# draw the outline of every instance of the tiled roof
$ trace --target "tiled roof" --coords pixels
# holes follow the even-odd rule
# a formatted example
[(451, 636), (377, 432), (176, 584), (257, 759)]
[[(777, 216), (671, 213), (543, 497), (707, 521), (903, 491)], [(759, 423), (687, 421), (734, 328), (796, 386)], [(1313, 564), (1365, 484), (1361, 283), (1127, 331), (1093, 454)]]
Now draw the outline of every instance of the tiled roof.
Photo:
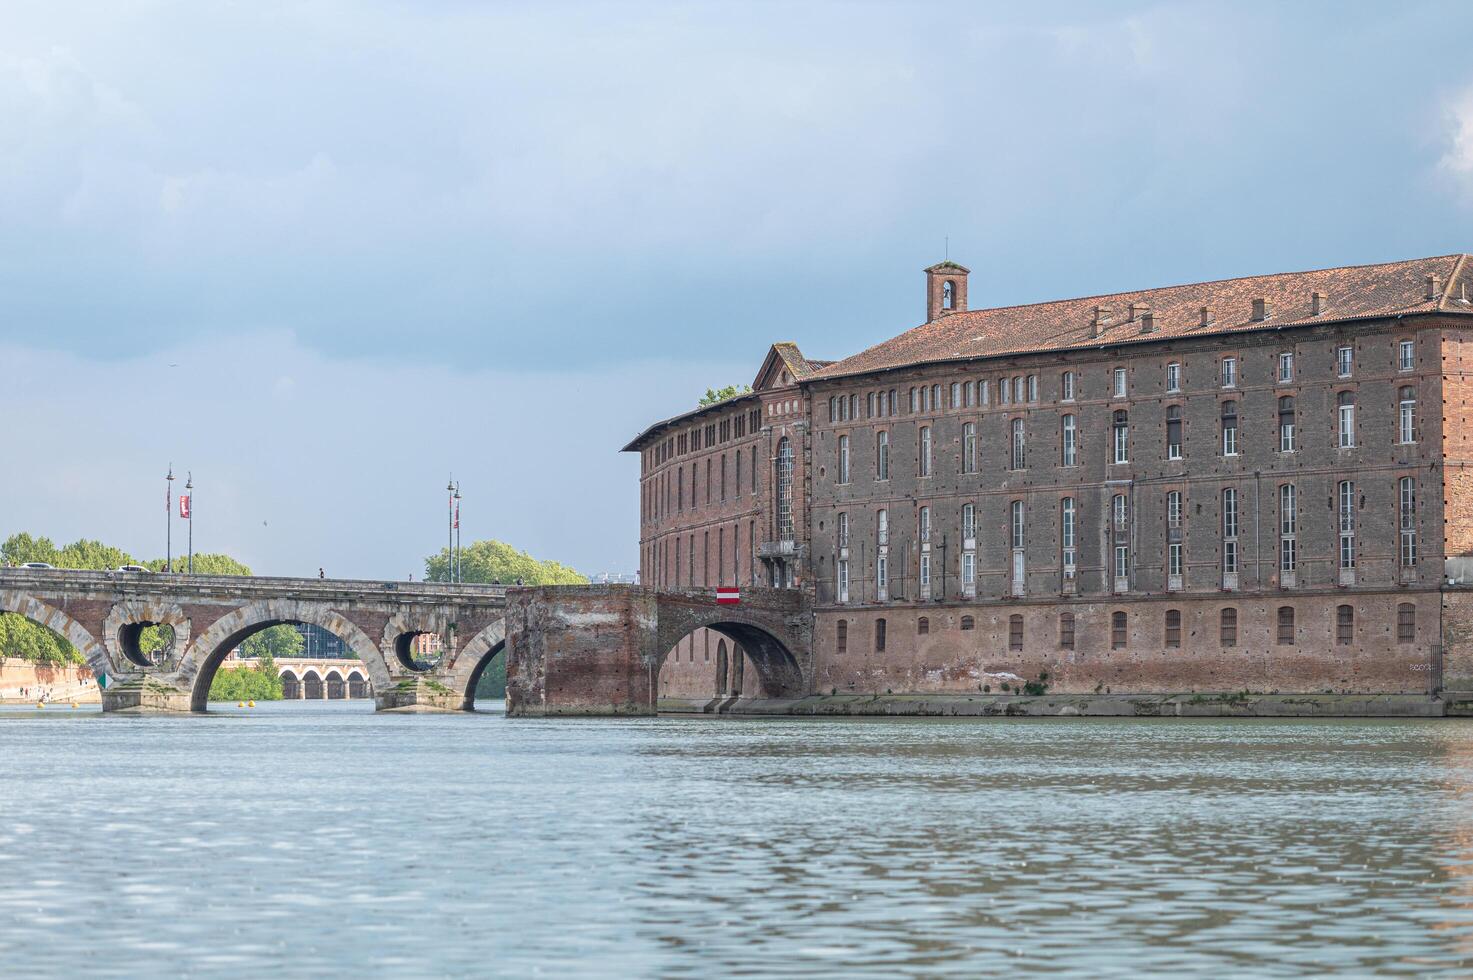
[[(1464, 253), (1390, 263), (1248, 277), (1009, 307), (952, 313), (821, 369), (805, 380), (820, 380), (922, 364), (1241, 332), (1418, 313), (1447, 312), (1473, 314), (1473, 306), (1461, 300), (1465, 292), (1473, 299), (1473, 259)], [(1099, 336), (1093, 335), (1095, 308), (1108, 308), (1113, 315)], [(1254, 300), (1266, 299), (1271, 316), (1263, 321), (1252, 320)], [(1436, 299), (1426, 297), (1427, 276), (1437, 276), (1442, 287)], [(1317, 316), (1310, 311), (1313, 292), (1326, 294), (1324, 309)], [(1149, 308), (1155, 331), (1142, 334), (1141, 308)], [(1210, 308), (1213, 322), (1203, 327), (1201, 307)], [(1138, 304), (1135, 321), (1128, 320), (1130, 304)]]
[(809, 361), (801, 352), (795, 342), (778, 342), (773, 345), (773, 350), (777, 353), (792, 376), (796, 380), (803, 380), (815, 373), (817, 369), (834, 362)]

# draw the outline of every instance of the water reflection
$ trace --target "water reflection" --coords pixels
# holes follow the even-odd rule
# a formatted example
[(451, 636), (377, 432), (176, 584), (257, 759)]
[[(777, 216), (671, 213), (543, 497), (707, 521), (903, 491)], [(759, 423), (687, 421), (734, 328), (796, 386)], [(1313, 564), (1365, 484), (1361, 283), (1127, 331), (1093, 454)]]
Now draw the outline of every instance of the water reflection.
[(1080, 720), (773, 720), (517, 721), (485, 716), (375, 717), (360, 703), (282, 704), (199, 719), (0, 716), (0, 960), (10, 972), (253, 972), (288, 964), (293, 973), (598, 971), (670, 975), (722, 973), (972, 975), (1006, 970), (1113, 975), (1192, 970), (1219, 973), (1466, 973), (1473, 903), (1472, 726), (1459, 722)]

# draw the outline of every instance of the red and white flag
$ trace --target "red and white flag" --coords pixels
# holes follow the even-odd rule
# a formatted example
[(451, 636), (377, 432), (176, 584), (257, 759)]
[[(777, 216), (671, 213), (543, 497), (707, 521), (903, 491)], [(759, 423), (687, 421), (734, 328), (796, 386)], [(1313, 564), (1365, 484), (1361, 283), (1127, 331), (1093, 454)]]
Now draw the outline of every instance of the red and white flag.
[(739, 589), (736, 587), (718, 587), (716, 591), (716, 596), (718, 604), (738, 604), (740, 600)]
[(181, 519), (190, 519), (190, 505), (191, 497), (187, 494), (182, 494), (179, 499), (179, 510)]

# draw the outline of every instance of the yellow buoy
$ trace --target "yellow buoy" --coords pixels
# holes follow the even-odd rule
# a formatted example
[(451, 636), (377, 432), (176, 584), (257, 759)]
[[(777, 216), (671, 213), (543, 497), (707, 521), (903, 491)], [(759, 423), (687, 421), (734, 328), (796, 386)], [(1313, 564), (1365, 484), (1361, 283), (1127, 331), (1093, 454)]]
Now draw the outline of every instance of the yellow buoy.
[(40, 701), (42, 702), (37, 702), (37, 710), (43, 710), (45, 706), (45, 701)]
[(74, 709), (78, 708), (78, 704), (76, 702), (72, 702), (70, 705), (71, 708)]
[(247, 706), (251, 708), (255, 708), (255, 702), (252, 700), (248, 702)]
[(244, 708), (245, 706), (244, 702), (238, 702), (237, 705), (238, 708)]

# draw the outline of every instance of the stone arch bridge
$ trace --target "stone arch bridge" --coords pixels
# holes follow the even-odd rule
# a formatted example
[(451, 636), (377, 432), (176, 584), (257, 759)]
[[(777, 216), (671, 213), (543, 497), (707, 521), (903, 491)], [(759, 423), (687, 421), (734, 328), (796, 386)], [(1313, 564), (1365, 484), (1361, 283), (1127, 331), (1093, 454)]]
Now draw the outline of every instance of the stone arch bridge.
[[(797, 697), (812, 691), (811, 617), (804, 596), (796, 591), (757, 589), (744, 593), (740, 605), (719, 605), (710, 591), (664, 592), (625, 586), (508, 587), (460, 584), (19, 569), (0, 569), (0, 612), (16, 613), (51, 629), (76, 646), (94, 672), (109, 679), (102, 698), (105, 712), (206, 711), (210, 683), (224, 659), (248, 637), (274, 625), (306, 622), (334, 632), (359, 658), (378, 710), (417, 711), (470, 710), (480, 676), (498, 654), (507, 656), (508, 714), (530, 716), (553, 714), (624, 715), (655, 713), (658, 672), (669, 649), (690, 631), (704, 626), (729, 635), (747, 650), (767, 697)], [(443, 651), (433, 664), (417, 659), (414, 639), (425, 634), (439, 634)], [(141, 642), (146, 626), (169, 626), (173, 639), (160, 650), (146, 653)]]

